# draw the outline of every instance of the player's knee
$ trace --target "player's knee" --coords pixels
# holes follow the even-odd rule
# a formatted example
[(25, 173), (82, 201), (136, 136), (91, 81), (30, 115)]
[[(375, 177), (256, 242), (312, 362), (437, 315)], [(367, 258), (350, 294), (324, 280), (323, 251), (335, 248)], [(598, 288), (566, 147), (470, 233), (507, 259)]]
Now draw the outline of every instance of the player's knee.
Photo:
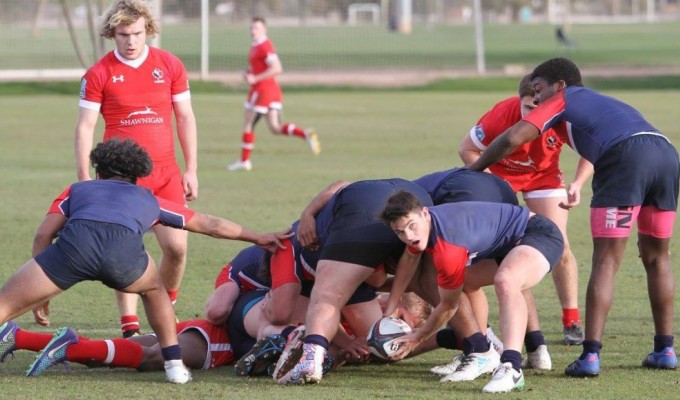
[(187, 246), (182, 244), (173, 244), (168, 246), (163, 249), (163, 253), (164, 263), (169, 263), (173, 265), (182, 265), (185, 263), (187, 254)]

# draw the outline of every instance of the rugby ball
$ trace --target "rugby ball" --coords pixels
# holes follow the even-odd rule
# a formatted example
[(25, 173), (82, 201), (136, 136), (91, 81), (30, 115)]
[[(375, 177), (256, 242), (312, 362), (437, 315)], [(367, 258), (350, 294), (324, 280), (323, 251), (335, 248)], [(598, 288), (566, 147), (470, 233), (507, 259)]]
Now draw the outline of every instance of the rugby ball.
[(369, 331), (367, 338), (367, 344), (371, 353), (377, 357), (384, 360), (388, 360), (391, 355), (399, 349), (399, 344), (393, 343), (394, 339), (401, 337), (411, 332), (410, 326), (401, 319), (392, 317), (384, 317), (375, 322)]

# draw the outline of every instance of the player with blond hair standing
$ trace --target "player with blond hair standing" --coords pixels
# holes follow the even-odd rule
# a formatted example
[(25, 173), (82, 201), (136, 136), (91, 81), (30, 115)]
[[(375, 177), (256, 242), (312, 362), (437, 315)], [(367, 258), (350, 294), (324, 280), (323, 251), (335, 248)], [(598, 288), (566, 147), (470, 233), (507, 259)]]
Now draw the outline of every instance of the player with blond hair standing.
[[(130, 138), (142, 146), (149, 154), (153, 162), (153, 171), (148, 177), (140, 179), (139, 185), (148, 188), (157, 196), (181, 204), (193, 200), (198, 196), (197, 163), (197, 132), (195, 116), (191, 104), (187, 73), (180, 59), (169, 52), (146, 45), (146, 38), (158, 34), (158, 24), (148, 3), (142, 0), (115, 0), (103, 15), (100, 36), (114, 40), (116, 48), (104, 56), (88, 70), (81, 80), (79, 114), (75, 132), (75, 153), (78, 180), (91, 180), (88, 164), (88, 154), (92, 147), (94, 131), (100, 112), (105, 122), (104, 141), (113, 138)], [(162, 253), (159, 272), (173, 304), (177, 298), (185, 268), (187, 249), (187, 232), (163, 226), (153, 228)], [(137, 312), (137, 297), (116, 292), (124, 337), (138, 333), (140, 328)], [(173, 126), (173, 115), (177, 129), (177, 134), (184, 158), (185, 170), (182, 174), (175, 157)], [(37, 322), (44, 324), (48, 323), (43, 309), (34, 310)]]

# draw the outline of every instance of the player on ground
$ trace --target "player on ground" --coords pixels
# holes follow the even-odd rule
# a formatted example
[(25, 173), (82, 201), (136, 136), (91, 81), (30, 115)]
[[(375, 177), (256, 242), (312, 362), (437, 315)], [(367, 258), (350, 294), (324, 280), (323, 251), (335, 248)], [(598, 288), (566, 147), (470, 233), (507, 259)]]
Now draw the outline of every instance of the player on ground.
[[(150, 189), (156, 196), (181, 204), (193, 200), (198, 196), (197, 163), (197, 133), (195, 116), (192, 108), (187, 73), (181, 61), (169, 52), (146, 45), (147, 36), (158, 35), (158, 23), (146, 0), (114, 0), (103, 16), (100, 36), (114, 40), (116, 48), (104, 56), (87, 71), (81, 81), (78, 122), (75, 131), (75, 153), (78, 181), (89, 180), (88, 155), (92, 148), (94, 131), (100, 112), (105, 123), (104, 140), (115, 138), (131, 138), (148, 152), (153, 162), (153, 173), (139, 181), (139, 185)], [(160, 275), (172, 302), (176, 301), (185, 269), (187, 249), (187, 232), (158, 225), (153, 228), (161, 250)], [(117, 298), (124, 338), (137, 333), (140, 327), (137, 311), (137, 296), (117, 292)], [(173, 126), (173, 114), (184, 159), (185, 171), (181, 172), (175, 157)], [(35, 310), (36, 322), (47, 325), (46, 310)]]
[[(28, 350), (40, 353), (28, 371), (28, 376), (36, 376), (47, 369), (38, 367), (53, 342), (66, 343), (62, 361), (71, 361), (92, 367), (101, 366), (132, 368), (142, 371), (162, 371), (164, 363), (158, 338), (155, 334), (139, 335), (126, 339), (117, 338), (101, 340), (95, 340), (80, 336), (71, 328), (62, 328), (54, 335), (20, 329), (17, 323), (11, 320), (0, 327), (0, 362), (16, 350)], [(234, 354), (227, 334), (226, 325), (216, 326), (203, 319), (189, 320), (177, 323), (178, 343), (182, 350), (182, 360), (189, 369), (208, 369), (230, 364), (234, 361)]]
[(264, 18), (256, 17), (251, 22), (250, 29), (252, 40), (252, 44), (249, 56), (249, 68), (244, 75), (244, 79), (251, 87), (244, 105), (245, 111), (241, 147), (241, 159), (228, 166), (228, 171), (252, 171), (251, 153), (254, 147), (255, 139), (254, 128), (259, 119), (264, 116), (271, 132), (276, 135), (280, 134), (303, 139), (308, 143), (314, 155), (318, 155), (322, 149), (317, 134), (311, 129), (303, 129), (292, 123), (281, 124), (282, 112), (282, 92), (276, 78), (282, 71), (282, 64), (271, 41), (267, 36), (267, 28)]
[[(521, 192), (527, 207), (534, 212), (545, 216), (557, 224), (561, 231), (565, 240), (565, 250), (559, 266), (554, 271), (552, 275), (562, 309), (562, 317), (564, 341), (567, 345), (582, 344), (583, 334), (578, 306), (578, 273), (576, 260), (571, 250), (567, 237), (568, 210), (559, 206), (567, 201), (567, 194), (563, 180), (563, 174), (559, 166), (559, 157), (564, 141), (568, 139), (562, 137), (554, 130), (547, 130), (540, 139), (520, 146), (507, 157), (489, 167), (490, 172), (503, 178), (510, 184), (515, 192)], [(472, 164), (495, 138), (535, 108), (534, 99), (535, 95), (529, 74), (521, 79), (519, 86), (519, 96), (512, 97), (498, 103), (480, 119), (460, 143), (459, 154), (466, 166)], [(579, 190), (592, 173), (592, 165), (582, 158), (575, 179), (569, 186)]]
[[(112, 139), (97, 145), (91, 153), (91, 160), (98, 179), (72, 184), (54, 200), (47, 215), (37, 230), (33, 246), (33, 258), (21, 267), (0, 290), (0, 322), (4, 323), (37, 306), (47, 310), (49, 300), (79, 282), (86, 280), (97, 280), (116, 290), (142, 295), (148, 320), (158, 337), (168, 379), (172, 383), (185, 383), (192, 378), (181, 360), (181, 350), (178, 345), (173, 309), (154, 263), (144, 248), (142, 236), (152, 225), (158, 223), (220, 238), (246, 240), (272, 249), (289, 235), (254, 233), (230, 221), (204, 214), (196, 213), (178, 204), (156, 197), (147, 189), (136, 185), (137, 179), (148, 175), (152, 169), (152, 163), (147, 153), (133, 141)], [(35, 365), (37, 369), (44, 369), (58, 362), (63, 353), (57, 350), (57, 357), (48, 351), (45, 358)], [(56, 349), (62, 348), (63, 338), (59, 338), (50, 344)]]
[[(678, 363), (673, 344), (674, 297), (675, 287), (670, 260), (669, 247), (676, 215), (680, 166), (677, 152), (667, 139), (632, 106), (584, 87), (578, 67), (570, 60), (563, 58), (553, 58), (535, 68), (531, 75), (533, 87), (539, 104), (534, 111), (497, 138), (470, 168), (477, 170), (483, 170), (509, 154), (518, 146), (540, 137), (549, 128), (568, 130), (572, 148), (594, 165), (593, 194), (591, 201), (591, 231), (593, 238), (593, 263), (587, 291), (585, 336), (582, 355), (565, 369), (566, 374), (573, 376), (597, 376), (600, 370), (599, 357), (606, 318), (613, 300), (615, 276), (622, 262), (625, 246), (636, 221), (638, 225), (638, 246), (642, 262), (645, 268), (655, 330), (653, 351), (643, 360), (643, 365), (650, 368), (675, 369)], [(568, 199), (571, 204), (579, 199), (580, 192), (570, 190)]]
[(551, 221), (524, 208), (508, 204), (477, 202), (450, 203), (429, 208), (422, 205), (414, 195), (404, 190), (390, 197), (380, 216), (407, 245), (396, 273), (390, 296), (400, 297), (417, 270), (421, 257), (437, 271), (436, 278), (440, 300), (423, 327), (397, 340), (402, 345), (393, 358), (402, 358), (423, 342), (456, 313), (464, 282), (469, 278), (495, 286), (500, 308), (499, 316), (504, 348), (499, 365), (493, 373), (492, 379), (484, 388), (484, 392), (506, 392), (524, 387), (524, 378), (521, 368), (521, 350), (527, 324), (527, 304), (521, 292), (540, 282), (558, 260), (563, 250), (563, 243), (559, 229)]

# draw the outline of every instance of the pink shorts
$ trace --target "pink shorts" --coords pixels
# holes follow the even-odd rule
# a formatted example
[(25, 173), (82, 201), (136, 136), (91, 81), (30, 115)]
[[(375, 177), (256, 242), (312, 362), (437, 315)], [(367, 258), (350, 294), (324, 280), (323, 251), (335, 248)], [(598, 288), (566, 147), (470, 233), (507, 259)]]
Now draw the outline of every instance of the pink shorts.
[(633, 206), (631, 207), (611, 207), (591, 208), (591, 231), (593, 238), (620, 238), (629, 237), (632, 229), (637, 221), (638, 226), (638, 233), (661, 239), (666, 239), (672, 236), (676, 212), (661, 210), (653, 206)]

